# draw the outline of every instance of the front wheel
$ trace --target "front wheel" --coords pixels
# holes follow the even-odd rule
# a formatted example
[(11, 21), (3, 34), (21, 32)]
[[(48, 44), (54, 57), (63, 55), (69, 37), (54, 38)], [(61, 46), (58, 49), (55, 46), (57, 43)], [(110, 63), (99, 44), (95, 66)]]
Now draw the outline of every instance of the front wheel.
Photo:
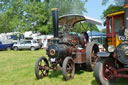
[(48, 60), (44, 57), (40, 57), (37, 61), (35, 65), (35, 74), (37, 79), (40, 79), (46, 76), (48, 76), (49, 69), (49, 65)]
[(74, 77), (75, 69), (75, 65), (73, 59), (70, 57), (66, 57), (63, 63), (62, 70), (64, 79), (67, 80), (69, 80), (73, 78)]
[(97, 63), (96, 64), (94, 69), (94, 73), (96, 80), (99, 84), (100, 85), (112, 85), (113, 81), (115, 80), (114, 75), (114, 68), (115, 70), (114, 66), (115, 67), (113, 59), (109, 58), (99, 58)]

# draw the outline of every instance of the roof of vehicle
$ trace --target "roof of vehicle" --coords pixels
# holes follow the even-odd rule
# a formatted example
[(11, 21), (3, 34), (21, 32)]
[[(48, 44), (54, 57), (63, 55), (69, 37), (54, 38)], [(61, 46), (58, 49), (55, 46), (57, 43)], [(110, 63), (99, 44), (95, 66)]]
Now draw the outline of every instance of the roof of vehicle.
[(124, 14), (124, 11), (118, 11), (116, 12), (112, 12), (114, 13), (107, 14), (107, 17), (110, 17), (119, 15)]
[(102, 25), (101, 21), (95, 19), (85, 16), (78, 14), (67, 14), (69, 15), (64, 15), (59, 17), (59, 25), (64, 26), (62, 25), (67, 25), (72, 27), (72, 25), (73, 27), (75, 23), (76, 24), (78, 22), (84, 21), (94, 24), (98, 25)]
[(88, 32), (88, 35), (94, 37), (92, 38), (99, 37), (106, 37), (106, 34), (101, 32), (93, 31), (92, 32)]

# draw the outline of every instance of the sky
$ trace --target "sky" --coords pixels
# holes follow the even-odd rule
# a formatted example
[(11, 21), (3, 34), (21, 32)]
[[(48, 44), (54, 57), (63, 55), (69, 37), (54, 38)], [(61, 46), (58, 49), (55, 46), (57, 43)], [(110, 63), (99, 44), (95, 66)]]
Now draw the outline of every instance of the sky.
[[(101, 18), (103, 11), (108, 8), (109, 5), (114, 3), (114, 0), (109, 0), (109, 1), (106, 5), (102, 5), (102, 0), (88, 0), (88, 1), (85, 5), (86, 10), (87, 8), (87, 13), (83, 14), (86, 16), (100, 20), (102, 23), (103, 21)], [(103, 26), (103, 25), (102, 26), (98, 26), (98, 27), (100, 30), (106, 27)]]

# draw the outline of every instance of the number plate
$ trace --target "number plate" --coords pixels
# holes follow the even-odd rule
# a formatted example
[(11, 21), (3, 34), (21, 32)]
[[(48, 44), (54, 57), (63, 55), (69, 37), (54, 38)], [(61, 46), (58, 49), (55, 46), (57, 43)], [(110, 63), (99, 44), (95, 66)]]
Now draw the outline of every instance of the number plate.
[(55, 62), (56, 59), (54, 58), (49, 59), (52, 61), (50, 62)]
[(128, 41), (128, 36), (119, 36), (118, 38), (119, 40)]

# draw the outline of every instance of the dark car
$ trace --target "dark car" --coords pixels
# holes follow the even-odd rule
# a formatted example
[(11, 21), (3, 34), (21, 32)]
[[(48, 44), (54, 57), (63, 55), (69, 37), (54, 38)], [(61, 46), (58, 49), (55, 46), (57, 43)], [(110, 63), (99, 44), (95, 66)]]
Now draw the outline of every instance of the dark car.
[(11, 50), (13, 45), (14, 44), (2, 44), (1, 40), (0, 43), (0, 50)]

